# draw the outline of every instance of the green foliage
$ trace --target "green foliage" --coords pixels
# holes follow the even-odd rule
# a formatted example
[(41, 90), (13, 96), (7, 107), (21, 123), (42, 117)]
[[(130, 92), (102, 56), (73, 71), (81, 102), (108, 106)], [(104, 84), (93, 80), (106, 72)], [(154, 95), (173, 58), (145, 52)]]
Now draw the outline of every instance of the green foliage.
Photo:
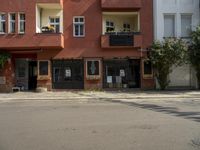
[(198, 86), (200, 90), (200, 26), (198, 26), (195, 31), (192, 32), (192, 40), (190, 48), (190, 61), (192, 65), (195, 69), (196, 70), (196, 74), (198, 81)]
[(3, 68), (5, 63), (6, 63), (7, 60), (11, 57), (9, 53), (4, 52), (0, 52), (0, 68)]
[(186, 63), (187, 57), (187, 46), (185, 42), (180, 39), (168, 38), (161, 42), (162, 41), (155, 41), (152, 46), (151, 49), (150, 55), (150, 59), (154, 68), (155, 76), (157, 79), (160, 86), (161, 90), (165, 90), (167, 86), (168, 86), (170, 82), (168, 78), (169, 73), (172, 71), (172, 67), (173, 65), (178, 66), (183, 65), (181, 64)]

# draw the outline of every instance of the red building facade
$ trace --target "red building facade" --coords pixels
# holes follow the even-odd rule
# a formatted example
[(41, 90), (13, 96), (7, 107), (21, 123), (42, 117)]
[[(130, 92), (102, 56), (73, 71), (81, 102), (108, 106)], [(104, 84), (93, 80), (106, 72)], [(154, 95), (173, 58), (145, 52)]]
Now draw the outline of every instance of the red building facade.
[(2, 0), (0, 7), (0, 52), (10, 53), (11, 57), (6, 63), (3, 69), (0, 69), (0, 91), (11, 91), (13, 86), (22, 87), (26, 90), (33, 90), (37, 88), (45, 88), (49, 90), (58, 89), (90, 89), (113, 88), (133, 88), (150, 89), (154, 88), (154, 82), (151, 64), (146, 61), (148, 50), (153, 40), (153, 7), (152, 0), (66, 0)]

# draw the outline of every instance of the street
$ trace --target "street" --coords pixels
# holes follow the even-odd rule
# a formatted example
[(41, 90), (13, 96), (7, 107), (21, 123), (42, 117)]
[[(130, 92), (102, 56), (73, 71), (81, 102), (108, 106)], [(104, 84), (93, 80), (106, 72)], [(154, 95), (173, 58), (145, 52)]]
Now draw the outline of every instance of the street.
[[(131, 99), (130, 94), (124, 94), (108, 93), (111, 95), (106, 95), (93, 93), (82, 92), (77, 94), (83, 98), (73, 96), (66, 99), (67, 100), (55, 99), (41, 99), (37, 100), (37, 96), (33, 99), (26, 99), (25, 94), (17, 94), (9, 99), (9, 95), (0, 95), (5, 98), (0, 101), (0, 150), (191, 150), (195, 150), (200, 147), (191, 144), (195, 141), (200, 141), (200, 101), (198, 96), (188, 97), (166, 97), (158, 96), (153, 98), (151, 97)], [(75, 92), (71, 94), (77, 95)]]

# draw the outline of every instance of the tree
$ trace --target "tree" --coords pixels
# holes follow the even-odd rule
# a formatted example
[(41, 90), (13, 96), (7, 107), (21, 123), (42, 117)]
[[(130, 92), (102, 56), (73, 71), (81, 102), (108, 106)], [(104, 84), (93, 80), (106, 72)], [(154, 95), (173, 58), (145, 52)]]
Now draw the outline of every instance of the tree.
[(196, 71), (196, 75), (198, 82), (198, 87), (200, 90), (200, 26), (198, 26), (195, 31), (192, 32), (192, 39), (190, 47), (190, 61), (192, 65)]
[(182, 40), (180, 39), (168, 38), (163, 41), (155, 41), (151, 47), (150, 55), (150, 59), (152, 63), (154, 69), (155, 77), (156, 77), (159, 84), (161, 90), (165, 90), (167, 86), (168, 86), (170, 82), (168, 78), (170, 72), (172, 72), (172, 66), (179, 66), (186, 62), (187, 54), (187, 47), (186, 43)]
[(0, 68), (1, 70), (4, 66), (4, 65), (10, 57), (10, 54), (6, 52), (0, 52)]

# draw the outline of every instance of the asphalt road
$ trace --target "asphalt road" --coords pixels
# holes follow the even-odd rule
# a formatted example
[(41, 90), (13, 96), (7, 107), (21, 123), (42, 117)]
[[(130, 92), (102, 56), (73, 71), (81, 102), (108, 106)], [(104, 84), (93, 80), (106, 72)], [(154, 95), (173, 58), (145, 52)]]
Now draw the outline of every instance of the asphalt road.
[[(191, 143), (200, 139), (200, 119), (194, 117), (198, 114), (194, 114), (187, 116), (186, 114), (191, 113), (192, 108), (195, 108), (195, 113), (200, 112), (200, 104), (183, 103), (179, 102), (173, 103), (154, 103), (150, 101), (141, 103), (135, 102), (119, 102), (92, 100), (85, 102), (73, 101), (75, 102), (61, 101), (38, 101), (30, 100), (28, 101), (20, 101), (4, 102), (0, 103), (0, 150), (192, 150), (196, 148)], [(183, 107), (184, 111), (181, 111)]]

